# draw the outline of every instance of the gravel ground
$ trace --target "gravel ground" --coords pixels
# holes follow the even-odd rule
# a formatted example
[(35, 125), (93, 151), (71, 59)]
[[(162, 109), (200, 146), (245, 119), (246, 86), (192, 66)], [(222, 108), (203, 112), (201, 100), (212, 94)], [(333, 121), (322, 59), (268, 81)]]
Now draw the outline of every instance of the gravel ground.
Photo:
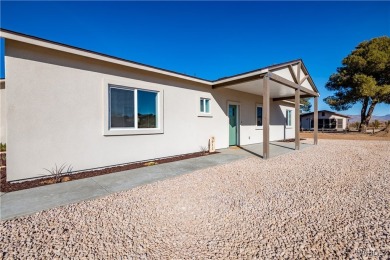
[(390, 258), (390, 142), (321, 140), (319, 145), (266, 161), (253, 158), (198, 171), (194, 173), (115, 194), (102, 198), (44, 211), (27, 217), (1, 222), (0, 233), (0, 245), (3, 258), (64, 258), (79, 257), (112, 259), (117, 258), (270, 258), (361, 258), (371, 257), (385, 259)]

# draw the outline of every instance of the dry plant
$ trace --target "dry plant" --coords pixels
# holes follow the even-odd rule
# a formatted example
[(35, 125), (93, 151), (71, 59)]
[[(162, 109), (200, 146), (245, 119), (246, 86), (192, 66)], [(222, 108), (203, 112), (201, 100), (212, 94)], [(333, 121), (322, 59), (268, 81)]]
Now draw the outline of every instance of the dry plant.
[(151, 166), (159, 164), (158, 163), (154, 161), (152, 161), (144, 163), (144, 166)]
[[(60, 182), (61, 178), (62, 175), (71, 173), (73, 168), (72, 165), (69, 164), (67, 168), (66, 167), (67, 166), (66, 162), (59, 167), (58, 168), (57, 164), (54, 165), (56, 166), (51, 169), (50, 170), (45, 168), (43, 169), (50, 173), (53, 177), (55, 182), (56, 183)], [(65, 169), (66, 168), (66, 172), (65, 170), (64, 172)]]
[(200, 146), (200, 151), (202, 155), (206, 155), (208, 152), (208, 148), (205, 146)]

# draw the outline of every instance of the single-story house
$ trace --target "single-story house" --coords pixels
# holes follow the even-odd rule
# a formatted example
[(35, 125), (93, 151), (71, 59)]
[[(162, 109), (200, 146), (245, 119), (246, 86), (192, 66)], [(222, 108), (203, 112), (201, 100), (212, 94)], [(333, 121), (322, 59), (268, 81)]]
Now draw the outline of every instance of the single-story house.
[[(348, 126), (348, 122), (350, 117), (345, 115), (326, 110), (322, 110), (318, 111), (318, 127), (320, 130), (337, 131), (342, 131), (346, 130)], [(311, 113), (305, 113), (300, 116), (301, 120), (301, 128), (304, 130), (313, 130), (314, 128), (314, 112), (309, 112)]]
[(45, 173), (44, 169), (65, 163), (73, 165), (73, 171), (79, 171), (196, 152), (208, 144), (210, 138), (214, 136), (216, 149), (226, 148), (232, 145), (263, 144), (263, 159), (269, 158), (269, 141), (295, 137), (295, 147), (299, 150), (299, 100), (303, 97), (314, 97), (314, 108), (317, 109), (319, 93), (303, 62), (299, 59), (216, 80), (207, 80), (55, 42), (7, 30), (1, 29), (1, 36), (5, 41), (5, 87), (1, 89), (1, 142), (7, 143), (7, 181), (12, 181), (38, 177)]

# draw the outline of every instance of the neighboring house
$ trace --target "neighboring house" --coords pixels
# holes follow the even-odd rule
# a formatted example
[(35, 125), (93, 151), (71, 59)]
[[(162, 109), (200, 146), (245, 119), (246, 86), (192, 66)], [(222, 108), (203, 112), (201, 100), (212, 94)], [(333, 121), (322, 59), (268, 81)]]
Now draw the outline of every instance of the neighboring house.
[(1, 37), (5, 39), (5, 88), (1, 88), (1, 125), (6, 126), (2, 138), (7, 144), (7, 181), (38, 177), (45, 173), (43, 169), (64, 163), (71, 164), (74, 171), (79, 171), (200, 151), (201, 146), (207, 146), (210, 138), (215, 137), (217, 149), (238, 145), (262, 143), (264, 159), (269, 157), (269, 141), (287, 138), (296, 138), (295, 147), (299, 150), (299, 98), (304, 97), (314, 97), (316, 110), (318, 99), (318, 91), (302, 61), (296, 60), (213, 81), (198, 78), (46, 40), (2, 29)]
[[(321, 110), (319, 111), (318, 112), (318, 129), (320, 130), (331, 131), (342, 131), (346, 129), (347, 129), (349, 117), (341, 114), (326, 110)], [(314, 128), (314, 112), (303, 114), (301, 116), (301, 128), (304, 130), (313, 130)]]

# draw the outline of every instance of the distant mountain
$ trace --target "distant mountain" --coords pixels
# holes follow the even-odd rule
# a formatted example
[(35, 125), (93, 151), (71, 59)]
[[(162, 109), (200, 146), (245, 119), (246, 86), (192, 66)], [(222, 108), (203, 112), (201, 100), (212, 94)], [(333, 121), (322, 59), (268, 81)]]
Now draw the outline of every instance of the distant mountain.
[[(381, 121), (389, 121), (390, 119), (390, 114), (386, 114), (388, 115), (380, 116), (372, 116), (370, 122), (372, 122), (376, 120)], [(360, 115), (347, 115), (350, 117), (349, 121), (350, 123), (355, 122), (360, 122)]]

